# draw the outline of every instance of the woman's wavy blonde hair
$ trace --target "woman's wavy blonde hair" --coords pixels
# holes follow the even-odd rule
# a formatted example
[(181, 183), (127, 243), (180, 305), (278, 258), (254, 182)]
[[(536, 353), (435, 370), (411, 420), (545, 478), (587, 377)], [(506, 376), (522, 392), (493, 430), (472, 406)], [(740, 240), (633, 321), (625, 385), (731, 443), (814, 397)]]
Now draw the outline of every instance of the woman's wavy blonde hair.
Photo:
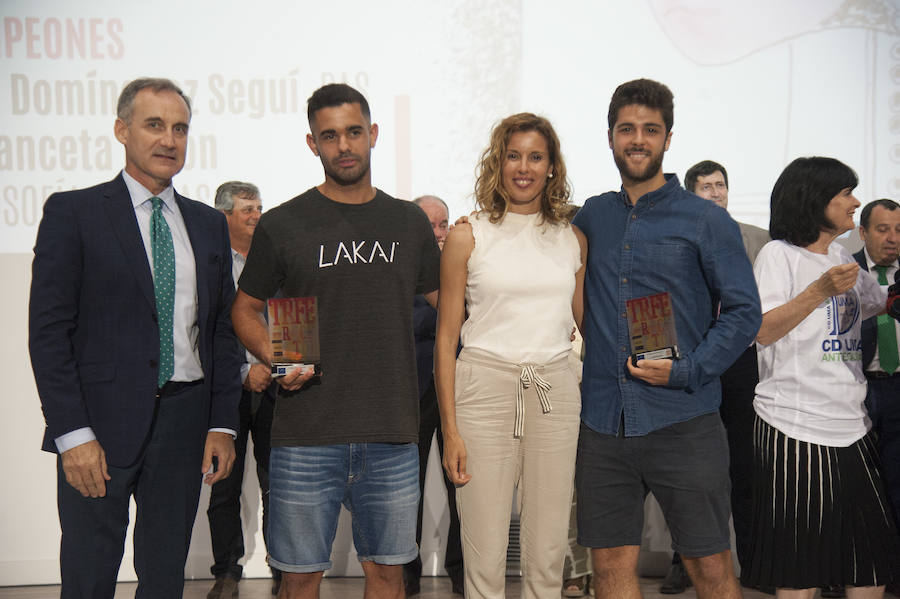
[(565, 163), (561, 153), (559, 139), (548, 119), (529, 113), (519, 113), (505, 118), (493, 128), (489, 147), (483, 153), (476, 171), (475, 196), (476, 205), (479, 210), (489, 214), (490, 222), (495, 223), (503, 219), (508, 210), (509, 198), (502, 182), (502, 171), (509, 141), (513, 133), (535, 131), (541, 134), (547, 142), (553, 177), (547, 180), (541, 199), (541, 212), (544, 222), (556, 224), (566, 222), (567, 208), (571, 191), (567, 178)]

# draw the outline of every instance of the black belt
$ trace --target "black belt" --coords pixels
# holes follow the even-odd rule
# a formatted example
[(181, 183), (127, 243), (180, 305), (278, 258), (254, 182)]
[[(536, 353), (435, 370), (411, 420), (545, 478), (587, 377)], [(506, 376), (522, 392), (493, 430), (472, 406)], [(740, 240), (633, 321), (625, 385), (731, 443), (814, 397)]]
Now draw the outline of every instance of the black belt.
[(204, 379), (197, 379), (199, 380), (185, 382), (183, 381), (167, 381), (162, 387), (158, 388), (156, 396), (157, 398), (161, 398), (171, 396), (181, 392), (187, 389), (198, 385), (202, 383)]
[(866, 371), (865, 374), (868, 378), (879, 379), (886, 379), (891, 378), (900, 377), (900, 372), (889, 373), (882, 371)]

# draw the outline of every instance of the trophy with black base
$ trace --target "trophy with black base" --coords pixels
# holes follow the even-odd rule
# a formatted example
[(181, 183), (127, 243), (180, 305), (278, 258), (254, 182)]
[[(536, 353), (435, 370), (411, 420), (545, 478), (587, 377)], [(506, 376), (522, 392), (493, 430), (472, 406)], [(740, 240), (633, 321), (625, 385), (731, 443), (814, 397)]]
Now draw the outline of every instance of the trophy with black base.
[(668, 291), (652, 295), (626, 300), (626, 314), (630, 337), (632, 365), (637, 367), (637, 360), (670, 359), (679, 359), (680, 355), (678, 347), (674, 312), (671, 298)]
[(316, 375), (321, 375), (317, 297), (295, 297), (293, 298), (274, 298), (267, 301), (269, 335), (273, 353), (271, 372), (273, 377), (283, 376), (298, 368), (305, 369), (312, 366)]

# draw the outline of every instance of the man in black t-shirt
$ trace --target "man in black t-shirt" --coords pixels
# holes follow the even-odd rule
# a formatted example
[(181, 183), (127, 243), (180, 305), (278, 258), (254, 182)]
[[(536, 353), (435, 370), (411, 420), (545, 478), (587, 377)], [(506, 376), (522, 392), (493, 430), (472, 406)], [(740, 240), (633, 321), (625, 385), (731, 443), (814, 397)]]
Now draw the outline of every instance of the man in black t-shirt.
[(243, 344), (266, 364), (273, 360), (263, 315), (268, 297), (317, 296), (322, 375), (314, 378), (311, 370), (294, 372), (281, 378), (272, 431), (270, 471), (270, 565), (283, 571), (283, 597), (316, 597), (323, 572), (331, 567), (330, 555), (341, 504), (352, 512), (354, 543), (366, 577), (367, 597), (403, 597), (402, 565), (417, 556), (415, 533), (418, 498), (418, 406), (412, 316), (413, 297), (420, 293), (436, 304), (440, 254), (427, 218), (415, 204), (395, 199), (371, 186), (369, 159), (377, 138), (378, 126), (371, 123), (367, 101), (359, 92), (345, 85), (332, 83), (317, 90), (308, 101), (309, 134), (306, 143), (323, 164), (326, 181), (263, 215), (257, 227), (232, 312), (236, 331)]

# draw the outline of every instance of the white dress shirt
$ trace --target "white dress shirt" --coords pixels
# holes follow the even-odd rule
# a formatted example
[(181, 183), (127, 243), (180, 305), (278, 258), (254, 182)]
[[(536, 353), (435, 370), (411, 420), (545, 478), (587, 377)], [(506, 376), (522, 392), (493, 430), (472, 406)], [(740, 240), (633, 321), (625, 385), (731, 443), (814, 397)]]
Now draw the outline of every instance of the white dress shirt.
[[(877, 325), (876, 327), (876, 336), (875, 351), (872, 360), (866, 368), (866, 372), (883, 372), (879, 359), (877, 337)], [(896, 261), (887, 267), (885, 272), (888, 283), (887, 285), (881, 285), (886, 289), (889, 285), (893, 283), (895, 274), (898, 270), (898, 265)], [(878, 274), (875, 269), (875, 264), (865, 248), (864, 253), (869, 273), (877, 282)], [(895, 328), (898, 332), (897, 337), (900, 341), (900, 322), (894, 321)]]
[[(231, 248), (232, 260), (232, 273), (236, 291), (239, 279), (246, 263), (246, 258), (243, 254)], [(251, 352), (245, 349), (245, 361), (241, 366), (241, 380), (245, 382), (251, 365), (259, 362)]]

